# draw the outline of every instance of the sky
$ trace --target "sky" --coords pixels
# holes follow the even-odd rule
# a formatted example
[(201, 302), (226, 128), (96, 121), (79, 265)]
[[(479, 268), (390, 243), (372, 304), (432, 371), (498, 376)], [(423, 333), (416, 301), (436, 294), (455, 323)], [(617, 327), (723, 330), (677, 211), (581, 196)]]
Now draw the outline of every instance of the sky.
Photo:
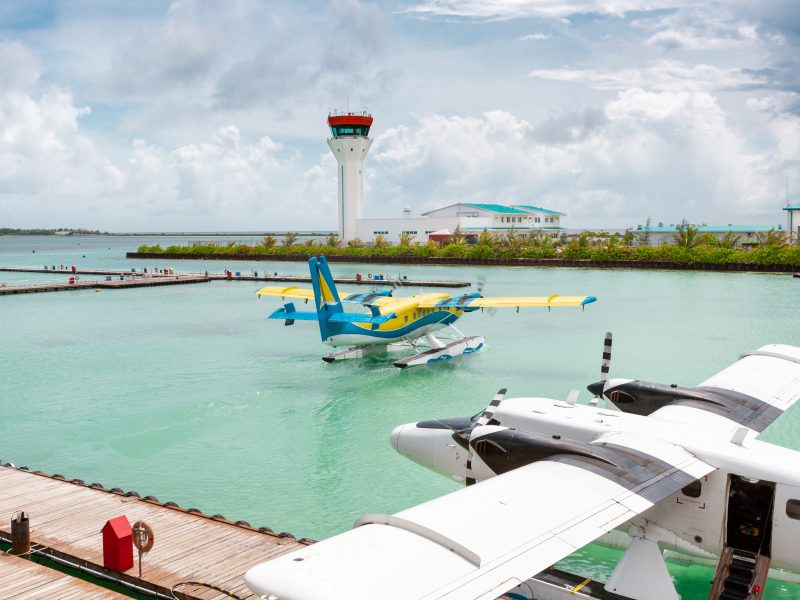
[(627, 228), (646, 222), (781, 225), (788, 187), (791, 202), (800, 202), (800, 17), (796, 0), (745, 1), (741, 0), (410, 0), (393, 2), (257, 0), (0, 0), (0, 227), (80, 227), (113, 231), (242, 231), (336, 229), (336, 166), (326, 143), (328, 111), (368, 109), (374, 115), (373, 145), (365, 161), (365, 217), (399, 217), (407, 206), (416, 214), (456, 202), (526, 203), (566, 212), (564, 227)]

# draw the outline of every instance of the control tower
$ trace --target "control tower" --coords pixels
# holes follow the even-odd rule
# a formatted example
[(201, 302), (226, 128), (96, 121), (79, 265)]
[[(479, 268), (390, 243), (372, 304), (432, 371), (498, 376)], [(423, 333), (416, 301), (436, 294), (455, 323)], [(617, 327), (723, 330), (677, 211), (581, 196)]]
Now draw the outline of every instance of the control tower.
[(330, 113), (327, 120), (333, 136), (328, 139), (328, 144), (337, 161), (338, 173), (338, 232), (344, 243), (356, 238), (356, 220), (362, 218), (363, 198), (363, 161), (373, 141), (367, 135), (374, 119), (367, 111), (357, 113)]

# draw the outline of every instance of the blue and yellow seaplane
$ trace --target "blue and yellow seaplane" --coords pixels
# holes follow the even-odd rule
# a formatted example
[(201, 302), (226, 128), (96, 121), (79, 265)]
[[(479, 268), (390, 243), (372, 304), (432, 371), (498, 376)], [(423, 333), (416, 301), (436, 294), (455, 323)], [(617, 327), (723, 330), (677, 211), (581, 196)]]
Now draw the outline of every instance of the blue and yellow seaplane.
[[(597, 300), (592, 296), (562, 296), (487, 298), (478, 293), (465, 294), (454, 296), (438, 292), (428, 292), (406, 297), (395, 297), (390, 289), (339, 295), (325, 256), (320, 256), (309, 259), (312, 289), (269, 286), (256, 291), (258, 295), (314, 301), (316, 311), (297, 311), (292, 301), (272, 313), (268, 318), (284, 320), (286, 325), (293, 325), (295, 321), (318, 321), (322, 341), (333, 346), (348, 346), (349, 348), (322, 357), (327, 362), (363, 357), (369, 354), (412, 348), (416, 353), (393, 363), (398, 367), (425, 364), (475, 352), (484, 346), (485, 340), (482, 336), (465, 336), (452, 325), (464, 314), (487, 308), (553, 307), (582, 307)], [(457, 333), (455, 338), (438, 338), (432, 333), (449, 326)], [(345, 312), (344, 304), (360, 305), (370, 312)]]

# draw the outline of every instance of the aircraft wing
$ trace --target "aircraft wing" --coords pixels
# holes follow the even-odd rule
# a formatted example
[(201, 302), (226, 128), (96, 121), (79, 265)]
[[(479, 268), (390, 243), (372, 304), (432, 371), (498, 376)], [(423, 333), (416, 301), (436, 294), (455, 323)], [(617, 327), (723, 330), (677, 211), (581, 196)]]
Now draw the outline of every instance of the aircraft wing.
[[(698, 400), (685, 400), (668, 405), (654, 412), (653, 417), (674, 422), (705, 423), (710, 426), (719, 425), (731, 427), (744, 426), (760, 433), (800, 399), (800, 347), (778, 344), (764, 345), (756, 351), (742, 355), (737, 362), (701, 383), (695, 390), (699, 391)], [(702, 393), (708, 395), (709, 401), (703, 401)]]
[(305, 289), (294, 286), (283, 287), (277, 286), (268, 286), (258, 290), (256, 293), (259, 296), (275, 296), (283, 298), (290, 298), (310, 300), (314, 300), (314, 293), (312, 289)]
[(508, 472), (393, 515), (371, 515), (358, 520), (353, 530), (253, 567), (244, 578), (254, 593), (276, 600), (371, 600), (378, 596), (385, 600), (489, 600), (495, 598), (679, 490), (714, 469), (680, 447), (655, 438), (619, 433), (601, 437), (596, 442), (614, 462), (580, 456), (558, 455)]
[(343, 294), (341, 297), (342, 302), (358, 304), (366, 306), (383, 306), (395, 301), (395, 298), (391, 298), (391, 290), (377, 290), (365, 293), (361, 293)]
[(595, 296), (560, 296), (556, 295), (536, 297), (499, 297), (495, 298), (481, 297), (475, 294), (439, 299), (433, 298), (420, 301), (419, 308), (449, 308), (472, 309), (493, 307), (500, 308), (539, 307), (581, 307), (596, 301)]

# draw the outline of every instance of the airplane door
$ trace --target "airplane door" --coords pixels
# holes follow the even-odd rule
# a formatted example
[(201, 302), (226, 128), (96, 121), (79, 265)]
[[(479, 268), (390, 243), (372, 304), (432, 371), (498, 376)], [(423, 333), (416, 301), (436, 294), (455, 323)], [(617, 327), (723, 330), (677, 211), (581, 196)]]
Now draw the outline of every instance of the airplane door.
[(776, 488), (773, 523), (772, 556), (774, 562), (782, 563), (786, 566), (800, 567), (800, 487), (777, 484)]

